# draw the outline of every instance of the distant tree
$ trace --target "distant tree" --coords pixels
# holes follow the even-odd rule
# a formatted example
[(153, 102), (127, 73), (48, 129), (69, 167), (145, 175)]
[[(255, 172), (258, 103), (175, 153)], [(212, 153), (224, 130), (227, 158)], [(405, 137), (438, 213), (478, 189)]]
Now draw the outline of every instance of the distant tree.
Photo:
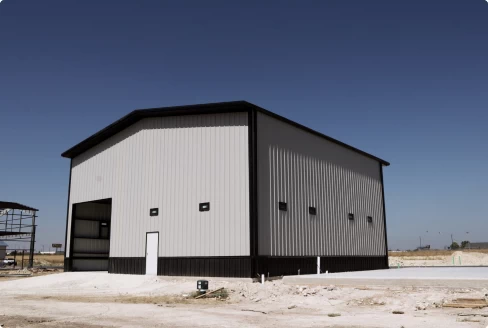
[(459, 244), (456, 242), (452, 242), (451, 246), (450, 247), (451, 250), (455, 250), (460, 248)]
[(462, 249), (466, 248), (467, 245), (468, 247), (469, 241), (462, 241), (461, 244), (461, 248), (464, 248)]

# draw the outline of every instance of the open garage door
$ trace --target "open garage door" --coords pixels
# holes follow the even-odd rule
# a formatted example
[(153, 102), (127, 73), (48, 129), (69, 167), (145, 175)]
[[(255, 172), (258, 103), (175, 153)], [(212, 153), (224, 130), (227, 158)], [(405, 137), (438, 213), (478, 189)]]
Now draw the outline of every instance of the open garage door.
[(95, 201), (73, 204), (70, 245), (70, 255), (72, 271), (107, 271), (110, 246), (111, 207), (111, 199), (104, 199)]

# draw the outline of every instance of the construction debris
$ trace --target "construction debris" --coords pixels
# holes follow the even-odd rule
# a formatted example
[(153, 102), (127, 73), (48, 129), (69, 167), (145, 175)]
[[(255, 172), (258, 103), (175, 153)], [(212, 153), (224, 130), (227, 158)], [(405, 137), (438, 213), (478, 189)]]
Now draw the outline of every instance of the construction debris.
[(29, 277), (33, 275), (31, 274), (17, 274), (13, 273), (11, 274), (0, 274), (0, 277)]
[(482, 321), (478, 319), (466, 318), (458, 318), (458, 320), (456, 321), (461, 322), (469, 322), (478, 323)]
[(480, 309), (486, 307), (488, 307), (488, 303), (485, 298), (460, 298), (452, 300), (452, 303), (447, 303), (443, 304), (443, 307), (454, 308), (467, 308)]
[(264, 314), (268, 314), (268, 312), (258, 310), (248, 309), (241, 309), (241, 311), (255, 312)]
[(219, 291), (221, 291), (225, 288), (223, 287), (221, 288), (220, 288), (210, 292), (208, 292), (199, 296), (195, 297), (195, 299), (199, 299), (215, 293)]
[(472, 313), (459, 313), (458, 316), (463, 316), (461, 317), (470, 316), (475, 316), (488, 317), (488, 314)]

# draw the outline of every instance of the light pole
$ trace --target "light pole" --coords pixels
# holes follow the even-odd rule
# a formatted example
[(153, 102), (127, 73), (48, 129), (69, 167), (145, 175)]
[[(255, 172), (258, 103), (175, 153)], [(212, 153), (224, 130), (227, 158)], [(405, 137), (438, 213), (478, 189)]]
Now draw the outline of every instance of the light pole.
[[(423, 249), (422, 248), (422, 242), (421, 235), (419, 235), (419, 243), (420, 241), (419, 250)], [(428, 231), (425, 232), (428, 233)]]

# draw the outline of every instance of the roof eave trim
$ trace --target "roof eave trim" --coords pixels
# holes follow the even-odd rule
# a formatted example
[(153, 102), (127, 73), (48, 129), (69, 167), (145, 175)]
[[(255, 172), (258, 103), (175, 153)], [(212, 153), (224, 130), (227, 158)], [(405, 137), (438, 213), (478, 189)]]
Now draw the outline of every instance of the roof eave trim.
[(375, 156), (345, 143), (326, 135), (319, 132), (287, 118), (277, 114), (255, 105), (251, 104), (253, 106), (259, 111), (265, 114), (289, 124), (303, 130), (337, 144), (360, 154), (375, 160), (379, 162), (385, 166), (389, 166), (390, 164), (389, 162)]
[(61, 154), (62, 157), (71, 159), (77, 156), (140, 120), (144, 118), (182, 115), (220, 113), (238, 111), (255, 110), (313, 134), (377, 161), (388, 167), (390, 163), (382, 159), (312, 129), (246, 101), (227, 102), (189, 105), (157, 108), (141, 109), (135, 110), (96, 133), (87, 138)]
[[(69, 158), (73, 158), (106, 139), (119, 132), (143, 118), (158, 117), (184, 115), (220, 113), (228, 112), (247, 111), (253, 105), (245, 101), (234, 101), (228, 102), (188, 105), (167, 107), (158, 108), (140, 109), (135, 110), (82, 141), (61, 154), (62, 157)], [(107, 137), (103, 136), (107, 133)]]

